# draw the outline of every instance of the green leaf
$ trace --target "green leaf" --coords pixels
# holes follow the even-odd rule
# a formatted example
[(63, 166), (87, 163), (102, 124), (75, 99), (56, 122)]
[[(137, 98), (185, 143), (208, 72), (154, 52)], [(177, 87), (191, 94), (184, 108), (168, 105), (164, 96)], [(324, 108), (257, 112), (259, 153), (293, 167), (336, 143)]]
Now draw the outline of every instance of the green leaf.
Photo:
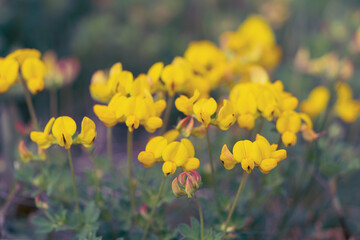
[(322, 164), (320, 167), (319, 171), (324, 175), (331, 178), (332, 177), (333, 177), (340, 173), (341, 169), (339, 165), (333, 162), (327, 162), (329, 163)]
[(191, 239), (193, 240), (200, 239), (200, 226), (199, 222), (195, 218), (191, 218), (191, 227), (185, 224), (180, 224), (178, 228), (179, 231), (182, 236), (184, 237), (183, 240), (186, 239)]
[(100, 210), (99, 209), (96, 205), (95, 202), (91, 201), (86, 207), (84, 213), (84, 222), (87, 223), (95, 223), (98, 219), (100, 214)]
[(36, 232), (41, 233), (48, 233), (54, 230), (54, 224), (52, 223), (48, 220), (41, 217), (35, 216), (37, 217), (32, 218), (31, 221), (35, 226), (36, 228)]

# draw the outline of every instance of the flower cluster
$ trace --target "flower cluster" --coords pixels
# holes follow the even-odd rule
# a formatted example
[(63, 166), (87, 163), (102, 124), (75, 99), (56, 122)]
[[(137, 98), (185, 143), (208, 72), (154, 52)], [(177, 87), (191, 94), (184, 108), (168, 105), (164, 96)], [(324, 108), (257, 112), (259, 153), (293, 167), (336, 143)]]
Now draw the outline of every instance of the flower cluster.
[(146, 167), (151, 167), (157, 162), (163, 162), (162, 170), (165, 176), (175, 173), (177, 167), (181, 167), (183, 171), (187, 171), (194, 170), (198, 169), (200, 165), (199, 159), (195, 158), (195, 150), (193, 145), (190, 140), (184, 138), (179, 141), (175, 141), (178, 135), (177, 133), (171, 132), (170, 133), (152, 138), (146, 145), (145, 151), (140, 152), (138, 156), (138, 160)]
[(101, 71), (94, 74), (90, 87), (90, 91), (95, 99), (104, 102), (110, 101), (107, 105), (96, 104), (94, 107), (94, 111), (97, 116), (107, 127), (111, 127), (120, 122), (125, 122), (130, 132), (139, 127), (139, 125), (143, 125), (148, 132), (152, 132), (161, 127), (163, 123), (160, 117), (166, 106), (166, 102), (162, 99), (155, 101), (151, 93), (151, 88), (148, 80), (148, 76), (144, 74), (140, 74), (137, 78), (134, 79), (133, 74), (128, 71), (123, 71), (121, 63), (117, 63), (110, 70), (109, 78), (106, 81), (105, 74)]
[(172, 190), (175, 196), (179, 197), (187, 195), (190, 199), (200, 187), (201, 182), (201, 178), (200, 174), (195, 171), (189, 170), (191, 171), (180, 173), (178, 177), (175, 178), (172, 182)]
[[(44, 89), (44, 78), (46, 73), (46, 69), (45, 65), (41, 59), (41, 54), (38, 50), (32, 49), (20, 49), (13, 52), (4, 58), (0, 58), (0, 94), (8, 91), (10, 87), (17, 83), (19, 77), (23, 77), (26, 82), (28, 88), (33, 95)], [(21, 71), (21, 76), (19, 74), (19, 68)]]
[(77, 127), (75, 121), (71, 118), (67, 116), (64, 116), (56, 118), (51, 118), (47, 124), (43, 132), (36, 131), (32, 131), (30, 135), (31, 140), (37, 143), (39, 147), (44, 149), (49, 148), (52, 144), (57, 144), (69, 150), (72, 144), (81, 144), (88, 148), (92, 146), (97, 135), (94, 122), (90, 119), (86, 117), (83, 118), (81, 126), (81, 132), (73, 138), (76, 132)]
[(237, 164), (241, 164), (241, 166), (248, 174), (257, 166), (261, 172), (265, 174), (269, 173), (273, 169), (278, 165), (278, 163), (287, 157), (287, 153), (285, 149), (277, 150), (278, 146), (275, 144), (270, 145), (266, 138), (258, 134), (256, 137), (256, 141), (252, 142), (248, 140), (238, 141), (233, 147), (233, 153), (231, 153), (226, 145), (223, 146), (221, 153), (220, 159), (227, 170), (230, 170), (236, 166)]

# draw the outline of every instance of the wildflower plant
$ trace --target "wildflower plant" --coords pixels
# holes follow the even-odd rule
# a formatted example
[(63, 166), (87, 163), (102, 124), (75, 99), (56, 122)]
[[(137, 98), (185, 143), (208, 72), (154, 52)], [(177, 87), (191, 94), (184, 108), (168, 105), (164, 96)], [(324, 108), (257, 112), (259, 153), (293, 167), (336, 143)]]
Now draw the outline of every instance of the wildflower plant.
[[(349, 239), (357, 230), (346, 216), (347, 210), (342, 204), (341, 181), (360, 168), (356, 144), (360, 106), (354, 81), (350, 81), (356, 74), (356, 56), (360, 51), (360, 31), (357, 27), (351, 30), (352, 41), (346, 50), (315, 54), (312, 46), (300, 46), (293, 58), (292, 75), (287, 73), (289, 66), (289, 56), (282, 62), (282, 55), (287, 53), (289, 46), (281, 46), (270, 23), (278, 27), (287, 24), (289, 4), (282, 1), (270, 0), (266, 3), (253, 3), (263, 15), (249, 15), (237, 29), (228, 27), (220, 34), (219, 41), (199, 40), (188, 43), (182, 54), (163, 62), (159, 61), (132, 71), (127, 70), (128, 60), (124, 59), (103, 70), (94, 70), (87, 88), (94, 102), (87, 115), (92, 117), (83, 117), (80, 128), (77, 116), (56, 116), (67, 109), (58, 109), (58, 93), (63, 86), (72, 84), (80, 70), (80, 64), (76, 57), (60, 58), (52, 51), (42, 53), (35, 49), (18, 49), (0, 59), (0, 94), (10, 93), (21, 82), (32, 124), (20, 123), (17, 128), (21, 136), (17, 138), (17, 160), (13, 163), (14, 173), (12, 189), (0, 211), (0, 237), (11, 237), (7, 230), (7, 210), (11, 204), (25, 196), (31, 199), (34, 210), (29, 216), (37, 232), (29, 232), (29, 238), (113, 239), (205, 239), (274, 238), (310, 238), (322, 236), (320, 230), (338, 223), (345, 239)], [(31, 97), (42, 91), (49, 91), (50, 114), (39, 111), (38, 119)], [(329, 45), (339, 46), (339, 35), (328, 24)], [(311, 232), (293, 233), (296, 225), (303, 226), (311, 225)], [(264, 8), (276, 9), (285, 15), (277, 19)], [(298, 207), (305, 213), (309, 209), (322, 209), (312, 214), (299, 214)], [(7, 111), (3, 116), (4, 132), (8, 130)], [(126, 151), (120, 144), (126, 139)], [(314, 193), (320, 196), (316, 199), (308, 196)], [(325, 207), (335, 216), (326, 215)], [(121, 134), (122, 129), (126, 130), (126, 137)], [(251, 236), (254, 229), (259, 236)], [(306, 86), (304, 91), (296, 86)], [(153, 22), (160, 21), (153, 15)], [(146, 13), (151, 15), (152, 8)]]

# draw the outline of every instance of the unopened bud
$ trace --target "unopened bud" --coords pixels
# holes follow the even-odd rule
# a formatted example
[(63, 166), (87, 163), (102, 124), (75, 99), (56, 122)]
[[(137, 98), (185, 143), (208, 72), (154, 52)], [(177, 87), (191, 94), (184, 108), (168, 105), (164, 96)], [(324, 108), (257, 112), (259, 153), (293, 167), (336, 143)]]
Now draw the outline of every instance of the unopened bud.
[(178, 183), (178, 179), (177, 177), (173, 180), (172, 185), (172, 190), (175, 196), (178, 197), (184, 196), (187, 193), (183, 192), (185, 191), (181, 189)]
[(40, 196), (39, 195), (35, 197), (35, 203), (37, 208), (44, 209), (44, 210), (48, 209), (48, 204), (40, 199)]
[(20, 155), (20, 156), (23, 162), (29, 162), (33, 157), (33, 156), (32, 152), (29, 151), (26, 146), (23, 140), (19, 142), (18, 148)]

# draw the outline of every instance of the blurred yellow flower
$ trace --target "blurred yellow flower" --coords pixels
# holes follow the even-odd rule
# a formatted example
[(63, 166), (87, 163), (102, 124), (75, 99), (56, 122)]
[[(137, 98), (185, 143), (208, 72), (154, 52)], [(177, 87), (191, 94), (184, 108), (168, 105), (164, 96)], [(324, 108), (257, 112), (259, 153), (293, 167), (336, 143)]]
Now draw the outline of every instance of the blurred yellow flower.
[(51, 130), (55, 120), (55, 118), (54, 117), (49, 120), (49, 121), (46, 125), (46, 126), (43, 132), (35, 131), (33, 131), (30, 133), (30, 137), (33, 142), (36, 142), (39, 147), (45, 149), (51, 146), (55, 139), (54, 138), (50, 133)]
[(3, 93), (7, 91), (11, 86), (15, 84), (18, 76), (19, 66), (18, 62), (12, 58), (0, 58), (0, 93)]
[(276, 127), (278, 131), (278, 132), (282, 134), (282, 141), (286, 147), (295, 145), (297, 141), (296, 133), (300, 130), (301, 126), (301, 119), (299, 114), (294, 111), (286, 111), (281, 114), (276, 123)]
[(27, 57), (24, 61), (21, 66), (21, 71), (23, 76), (27, 83), (27, 85), (29, 89), (32, 94), (36, 94), (38, 92), (43, 90), (45, 85), (44, 83), (44, 79), (46, 74), (46, 69), (45, 65), (40, 59), (31, 57)]
[(317, 117), (320, 113), (324, 111), (327, 106), (328, 102), (330, 98), (330, 94), (329, 90), (325, 87), (321, 86), (314, 88), (311, 92), (308, 99), (303, 101), (300, 106), (301, 111), (307, 114), (311, 117), (313, 118)]

